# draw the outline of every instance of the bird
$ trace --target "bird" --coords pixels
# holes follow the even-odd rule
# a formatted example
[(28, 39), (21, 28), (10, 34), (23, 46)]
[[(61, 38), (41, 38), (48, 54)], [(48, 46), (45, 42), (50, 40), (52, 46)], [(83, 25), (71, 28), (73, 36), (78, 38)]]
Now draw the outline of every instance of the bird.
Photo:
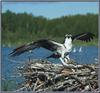
[(25, 44), (18, 47), (12, 50), (12, 52), (10, 54), (11, 57), (14, 57), (24, 53), (25, 52), (36, 49), (37, 47), (37, 49), (41, 47), (46, 49), (53, 52), (52, 53), (49, 57), (46, 58), (59, 58), (61, 61), (63, 65), (69, 65), (66, 63), (70, 60), (69, 55), (69, 53), (72, 51), (73, 41), (77, 40), (81, 40), (82, 41), (87, 42), (91, 41), (94, 37), (95, 35), (93, 33), (89, 32), (83, 32), (85, 33), (81, 33), (76, 35), (66, 34), (65, 36), (64, 43), (59, 43), (53, 40), (47, 39), (42, 39), (35, 41), (33, 41), (30, 43)]

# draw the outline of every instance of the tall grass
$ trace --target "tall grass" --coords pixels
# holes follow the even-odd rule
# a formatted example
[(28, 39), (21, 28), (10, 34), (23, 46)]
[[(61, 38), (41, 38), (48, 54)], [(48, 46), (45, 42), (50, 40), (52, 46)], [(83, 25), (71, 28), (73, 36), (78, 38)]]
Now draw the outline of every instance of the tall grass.
[(12, 91), (16, 88), (16, 84), (15, 81), (11, 80), (2, 80), (1, 83), (1, 91)]
[[(54, 37), (50, 36), (46, 37), (38, 36), (40, 37), (36, 36), (32, 37), (34, 38), (28, 38), (28, 40), (26, 36), (26, 38), (18, 38), (17, 40), (12, 38), (13, 39), (2, 40), (2, 45), (5, 46), (10, 46), (8, 47), (16, 46), (20, 46), (20, 45), (28, 43), (34, 41), (45, 38), (49, 39), (62, 43), (64, 42), (64, 38), (62, 37)], [(94, 46), (98, 46), (98, 39), (96, 38), (94, 39), (89, 42), (83, 42), (79, 40), (75, 40), (73, 43), (74, 45), (79, 46), (92, 46), (90, 45)]]

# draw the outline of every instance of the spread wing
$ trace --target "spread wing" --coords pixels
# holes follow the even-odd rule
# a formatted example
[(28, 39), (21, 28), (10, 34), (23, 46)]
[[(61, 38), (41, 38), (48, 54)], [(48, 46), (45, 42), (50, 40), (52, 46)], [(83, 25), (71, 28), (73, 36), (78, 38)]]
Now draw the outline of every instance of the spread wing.
[(72, 35), (72, 40), (77, 40), (86, 41), (87, 42), (92, 40), (95, 35), (89, 32), (85, 33), (83, 33), (73, 36)]
[(62, 44), (55, 42), (55, 41), (43, 39), (44, 40), (39, 40), (35, 42), (29, 43), (16, 48), (10, 53), (10, 56), (16, 56), (21, 54), (30, 50), (35, 50), (33, 49), (38, 48), (42, 47), (51, 51), (56, 51), (58, 47), (62, 46)]

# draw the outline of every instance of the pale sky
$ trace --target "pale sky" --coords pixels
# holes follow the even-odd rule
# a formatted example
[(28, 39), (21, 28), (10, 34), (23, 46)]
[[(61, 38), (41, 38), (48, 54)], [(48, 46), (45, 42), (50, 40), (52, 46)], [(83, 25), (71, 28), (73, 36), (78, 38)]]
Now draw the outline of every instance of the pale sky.
[(4, 12), (8, 10), (9, 10), (16, 13), (22, 13), (24, 12), (33, 14), (35, 16), (43, 16), (47, 18), (51, 18), (50, 19), (59, 17), (67, 15), (83, 14), (91, 13), (96, 14), (100, 13), (99, 12), (99, 3), (97, 2), (3, 2), (2, 5), (2, 12)]

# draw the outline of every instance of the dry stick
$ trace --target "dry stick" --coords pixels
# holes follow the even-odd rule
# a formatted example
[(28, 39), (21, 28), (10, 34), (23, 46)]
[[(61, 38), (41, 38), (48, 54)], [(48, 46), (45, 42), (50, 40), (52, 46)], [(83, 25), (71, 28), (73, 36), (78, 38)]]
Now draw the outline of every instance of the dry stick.
[(23, 87), (14, 91), (15, 92), (21, 91), (26, 88), (28, 87), (26, 86)]
[(14, 91), (15, 92), (20, 91), (24, 89), (29, 87), (29, 84), (28, 83), (24, 85), (25, 86), (21, 88)]
[(37, 86), (35, 90), (36, 90), (41, 87), (46, 83), (44, 81), (43, 83)]
[[(61, 88), (64, 88), (65, 90), (65, 87), (67, 91), (69, 87), (70, 92), (71, 90), (75, 90), (79, 88), (82, 89), (80, 88), (81, 86), (86, 87), (84, 86), (86, 83), (86, 81), (83, 83), (84, 79), (82, 76), (85, 76), (87, 81), (87, 79), (89, 79), (92, 75), (93, 77), (93, 73), (89, 75), (91, 76), (88, 77), (88, 76), (90, 72), (93, 72), (93, 69), (90, 69), (93, 67), (88, 68), (90, 67), (86, 66), (83, 65), (73, 69), (76, 69), (76, 72), (68, 74), (70, 75), (65, 74), (67, 75), (60, 74), (62, 73), (57, 73), (59, 68), (61, 68), (57, 65), (54, 64), (50, 65), (52, 64), (48, 65), (47, 63), (47, 66), (45, 62), (45, 64), (41, 64), (45, 66), (45, 68), (44, 68), (45, 70), (41, 70), (43, 69), (39, 67), (35, 68), (36, 67), (35, 63), (31, 63), (33, 64), (33, 68), (31, 68), (32, 70), (32, 76), (29, 72), (24, 74), (26, 76), (31, 77), (29, 78), (36, 76), (37, 76), (37, 74), (42, 74), (46, 75), (45, 74), (49, 77), (49, 76), (52, 77), (52, 81), (51, 82), (55, 80), (56, 80), (56, 83), (54, 84), (49, 85), (45, 87), (41, 87), (48, 84), (47, 82), (43, 82), (42, 84), (38, 85), (38, 80), (39, 79), (35, 80), (32, 78), (34, 80), (35, 84), (31, 84), (34, 86), (33, 91), (37, 92), (44, 91), (49, 90), (47, 89), (51, 90), (49, 89), (53, 90), (55, 87), (58, 91), (60, 87)], [(31, 66), (27, 66), (26, 70), (27, 72), (27, 69)], [(70, 81), (66, 81), (66, 79), (67, 76), (68, 79), (67, 80), (69, 80)], [(73, 83), (73, 79), (76, 83), (75, 84)], [(93, 82), (91, 81), (89, 80), (89, 82)], [(39, 63), (39, 61), (36, 62)], [(76, 85), (77, 82), (78, 85)], [(95, 77), (95, 72), (94, 74)], [(97, 79), (92, 79), (95, 80)], [(67, 84), (69, 83), (70, 85)], [(23, 74), (23, 72), (21, 73)], [(36, 74), (34, 74), (35, 72)], [(52, 69), (49, 69), (50, 68)], [(33, 70), (34, 69), (36, 70)], [(70, 84), (71, 83), (73, 84)]]
[(47, 88), (37, 90), (36, 92), (40, 92), (45, 91), (53, 87), (54, 86), (49, 86), (51, 87), (45, 87)]
[(33, 91), (35, 91), (37, 85), (39, 81), (38, 77), (37, 79), (36, 82), (34, 85)]
[(69, 88), (68, 91), (72, 91), (76, 89), (81, 86), (83, 86), (81, 84), (77, 85), (79, 84), (75, 85)]

